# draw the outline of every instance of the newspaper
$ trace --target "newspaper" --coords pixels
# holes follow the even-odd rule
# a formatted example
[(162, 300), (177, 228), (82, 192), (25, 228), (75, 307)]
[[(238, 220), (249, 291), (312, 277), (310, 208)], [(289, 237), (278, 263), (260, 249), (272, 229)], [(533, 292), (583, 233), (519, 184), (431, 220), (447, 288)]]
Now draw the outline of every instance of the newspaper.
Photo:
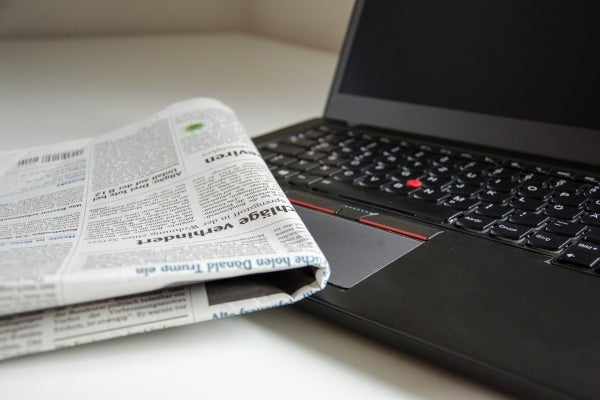
[(256, 148), (231, 110), (216, 100), (200, 98), (177, 103), (150, 117), (100, 137), (29, 149), (0, 152), (0, 359), (147, 331), (235, 315), (286, 304), (302, 299), (325, 286), (329, 271), (326, 259), (271, 174)]

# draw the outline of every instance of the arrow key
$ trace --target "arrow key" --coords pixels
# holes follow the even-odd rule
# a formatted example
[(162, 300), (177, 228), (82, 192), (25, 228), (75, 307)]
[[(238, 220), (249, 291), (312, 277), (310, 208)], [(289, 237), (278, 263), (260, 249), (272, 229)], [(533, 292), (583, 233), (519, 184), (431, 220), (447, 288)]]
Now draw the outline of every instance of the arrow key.
[(577, 248), (577, 246), (573, 246), (568, 249), (558, 258), (558, 262), (565, 264), (571, 265), (582, 268), (591, 269), (595, 269), (598, 265), (600, 260), (600, 256), (599, 254), (583, 250), (581, 248)]

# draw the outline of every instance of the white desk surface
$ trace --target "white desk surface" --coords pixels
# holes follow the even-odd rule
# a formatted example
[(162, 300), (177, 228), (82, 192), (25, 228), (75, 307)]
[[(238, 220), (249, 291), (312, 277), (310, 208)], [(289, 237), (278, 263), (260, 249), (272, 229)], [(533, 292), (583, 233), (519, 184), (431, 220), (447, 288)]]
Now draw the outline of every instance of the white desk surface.
[[(305, 399), (309, 398), (376, 399), (498, 399), (506, 397), (488, 388), (344, 330), (291, 307), (286, 307), (243, 316), (154, 332), (0, 362), (0, 399), (142, 399), (175, 398), (224, 398)], [(322, 113), (336, 61), (336, 55), (242, 34), (18, 40), (0, 40), (0, 150), (27, 147), (102, 134), (152, 113), (171, 103), (188, 98), (203, 96), (218, 98), (233, 108), (252, 137)]]

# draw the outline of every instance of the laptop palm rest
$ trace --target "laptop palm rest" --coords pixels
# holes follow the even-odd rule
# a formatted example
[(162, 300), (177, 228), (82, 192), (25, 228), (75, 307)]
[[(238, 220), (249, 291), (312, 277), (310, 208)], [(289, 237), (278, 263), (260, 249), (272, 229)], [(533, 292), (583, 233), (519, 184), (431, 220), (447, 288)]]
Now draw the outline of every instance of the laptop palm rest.
[(327, 258), (331, 266), (331, 274), (329, 282), (333, 285), (347, 290), (414, 249), (424, 243), (424, 242), (380, 229), (369, 226), (337, 216), (328, 214), (297, 206), (296, 210)]

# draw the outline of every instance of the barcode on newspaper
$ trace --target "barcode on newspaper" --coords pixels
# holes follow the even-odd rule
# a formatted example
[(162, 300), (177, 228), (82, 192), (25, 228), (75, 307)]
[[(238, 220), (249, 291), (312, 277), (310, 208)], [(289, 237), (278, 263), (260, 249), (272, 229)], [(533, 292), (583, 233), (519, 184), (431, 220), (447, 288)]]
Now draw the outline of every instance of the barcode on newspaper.
[(45, 155), (41, 156), (37, 156), (25, 159), (20, 160), (17, 162), (17, 166), (20, 167), (37, 163), (38, 162), (44, 163), (51, 162), (68, 159), (74, 157), (78, 156), (83, 154), (84, 150), (83, 148), (76, 150)]

